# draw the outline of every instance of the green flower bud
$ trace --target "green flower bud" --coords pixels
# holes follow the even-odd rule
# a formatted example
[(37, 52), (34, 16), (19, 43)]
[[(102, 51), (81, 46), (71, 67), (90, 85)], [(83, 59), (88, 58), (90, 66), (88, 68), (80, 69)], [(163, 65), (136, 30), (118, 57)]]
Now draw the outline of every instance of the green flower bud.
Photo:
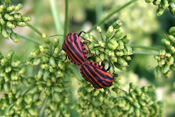
[(169, 40), (173, 43), (175, 43), (175, 37), (172, 35), (168, 35)]
[(171, 71), (169, 71), (164, 74), (166, 78), (166, 79), (170, 79), (169, 78), (171, 75)]
[(12, 68), (13, 67), (9, 66), (5, 68), (5, 72), (7, 73), (11, 72)]
[(14, 16), (15, 21), (21, 21), (22, 15), (19, 13), (15, 13)]
[(154, 71), (155, 78), (160, 78), (161, 76), (161, 71), (160, 67), (157, 66)]
[(22, 67), (21, 67), (18, 73), (18, 75), (20, 75), (24, 74), (25, 70), (26, 70), (24, 66)]
[(9, 59), (7, 57), (3, 57), (5, 58), (1, 59), (1, 65), (4, 66), (8, 64), (9, 63)]
[(161, 66), (165, 64), (165, 59), (160, 59), (162, 60), (158, 61), (158, 65)]
[(54, 57), (58, 57), (59, 55), (59, 48), (55, 48), (53, 55)]
[(29, 108), (28, 111), (32, 116), (36, 116), (38, 112), (36, 108)]
[(118, 44), (116, 40), (112, 39), (108, 41), (107, 45), (109, 49), (114, 50), (117, 48)]
[(35, 49), (31, 51), (30, 54), (31, 56), (35, 57), (40, 54), (40, 50), (39, 49)]
[(173, 46), (168, 46), (167, 48), (171, 53), (175, 53), (175, 47)]
[(154, 0), (153, 3), (155, 5), (159, 5), (161, 2), (161, 0)]
[(4, 91), (8, 91), (6, 92), (10, 91), (10, 83), (6, 83), (8, 82), (4, 83), (4, 87), (3, 85)]
[(118, 60), (117, 58), (119, 64), (125, 67), (129, 65), (128, 64), (123, 58), (119, 57), (118, 56)]
[(127, 113), (130, 114), (132, 114), (134, 111), (134, 107), (132, 105)]
[(18, 11), (23, 8), (23, 6), (20, 2), (15, 8), (15, 9), (13, 10)]
[(14, 54), (14, 51), (12, 50), (10, 50), (7, 55), (7, 58), (10, 59), (11, 59)]
[(125, 45), (126, 51), (127, 52), (124, 54), (129, 55), (133, 54), (132, 51), (132, 50), (131, 46), (127, 45)]
[(6, 8), (6, 6), (4, 5), (0, 5), (0, 12), (4, 12), (4, 11)]
[(114, 29), (116, 29), (120, 28), (120, 27), (122, 24), (123, 23), (119, 20), (117, 20), (117, 21), (112, 24), (114, 25), (112, 25)]
[(19, 66), (21, 62), (19, 61), (13, 61), (12, 63), (11, 61), (11, 66), (14, 67), (15, 67)]
[(54, 58), (52, 57), (50, 57), (49, 62), (50, 63), (52, 67), (56, 67), (56, 63)]
[(8, 11), (6, 12), (12, 12), (14, 10), (15, 6), (10, 6), (9, 7), (8, 6), (6, 10)]
[(172, 15), (175, 15), (175, 4), (173, 2), (169, 4), (169, 10)]
[(122, 50), (124, 48), (124, 44), (123, 41), (119, 40), (117, 41), (118, 43), (118, 47), (117, 48), (118, 50)]
[(162, 8), (165, 9), (169, 6), (168, 0), (164, 0), (160, 1), (162, 2)]
[(98, 43), (100, 47), (104, 47), (105, 43), (101, 41), (98, 42), (100, 43)]
[(138, 109), (136, 109), (135, 112), (136, 117), (139, 117), (140, 115), (140, 110)]
[(19, 41), (19, 38), (17, 34), (12, 32), (11, 34), (10, 32), (10, 38), (16, 43), (20, 42)]
[(113, 35), (113, 30), (114, 32), (113, 26), (111, 26), (107, 29), (106, 36), (107, 40), (109, 38)]
[(160, 58), (164, 58), (165, 54), (166, 54), (166, 50), (160, 50), (159, 53)]
[(11, 28), (9, 29), (14, 29), (15, 27), (15, 25), (11, 22), (8, 21), (6, 25), (7, 25), (7, 27)]
[(157, 12), (157, 16), (161, 16), (164, 12), (164, 9), (162, 7), (158, 7)]
[(170, 65), (174, 64), (174, 57), (173, 58), (172, 56), (168, 59), (167, 64)]
[(136, 86), (135, 89), (136, 93), (139, 95), (141, 95), (142, 92), (140, 88)]
[(25, 22), (31, 21), (31, 17), (29, 16), (22, 16), (22, 20)]
[(26, 24), (25, 22), (17, 22), (17, 26), (23, 27), (27, 25)]
[(48, 70), (44, 72), (43, 78), (46, 82), (49, 77), (50, 73), (50, 72)]
[(13, 21), (14, 19), (14, 17), (13, 16), (9, 14), (5, 14), (4, 17), (6, 20)]
[[(123, 56), (124, 54), (124, 52), (123, 51), (119, 51), (117, 50), (115, 54), (118, 56)], [(126, 49), (125, 48), (125, 50), (126, 50)]]
[(169, 71), (170, 67), (168, 64), (166, 64), (162, 67), (161, 72), (165, 74), (165, 73)]
[(19, 97), (18, 99), (17, 97), (16, 105), (18, 106), (22, 104), (24, 98), (23, 97)]
[(145, 0), (145, 2), (150, 3), (154, 2), (152, 1), (154, 0)]
[(169, 40), (164, 38), (165, 39), (161, 39), (162, 44), (169, 46), (170, 45), (170, 41)]
[(101, 27), (99, 26), (97, 26), (97, 31), (101, 33), (102, 31)]
[[(41, 57), (41, 60), (46, 63), (50, 60), (49, 59), (48, 56), (44, 55)], [(44, 63), (45, 67), (47, 67), (47, 63), (46, 66)]]
[(166, 58), (170, 58), (171, 57), (171, 53), (166, 53), (165, 56)]
[(41, 58), (35, 58), (33, 62), (33, 65), (39, 65), (41, 61)]
[(124, 71), (126, 70), (126, 67), (122, 66), (123, 65), (116, 63), (118, 62), (114, 62), (115, 67), (116, 67), (121, 70)]
[(175, 27), (171, 27), (169, 30), (169, 33), (174, 36), (175, 36)]
[(123, 44), (128, 44), (131, 38), (130, 34), (125, 35), (122, 39), (122, 41), (125, 43)]
[(4, 29), (3, 27), (1, 32), (5, 39), (8, 39), (9, 37), (9, 36), (5, 28)]
[(123, 29), (121, 28), (119, 28), (115, 33), (114, 37), (117, 39), (121, 38), (123, 35)]

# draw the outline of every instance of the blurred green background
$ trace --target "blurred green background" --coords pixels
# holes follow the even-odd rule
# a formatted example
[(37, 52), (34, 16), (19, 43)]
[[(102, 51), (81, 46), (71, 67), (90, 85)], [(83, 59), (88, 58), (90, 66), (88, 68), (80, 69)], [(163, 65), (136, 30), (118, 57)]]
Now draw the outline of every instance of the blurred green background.
[[(156, 17), (156, 7), (150, 4), (145, 3), (144, 0), (140, 0), (135, 3), (129, 6), (113, 16), (101, 26), (103, 31), (105, 32), (107, 28), (115, 21), (119, 19), (122, 21), (125, 32), (131, 34), (132, 37), (131, 44), (141, 45), (148, 46), (160, 46), (160, 41), (168, 31), (171, 26), (175, 26), (175, 19), (170, 13), (166, 11), (162, 16)], [(166, 116), (175, 116), (175, 72), (168, 80), (164, 78), (158, 79), (154, 79), (153, 71), (157, 64), (153, 56), (133, 55), (131, 60), (127, 71), (123, 72), (122, 81), (123, 85), (132, 82), (141, 86), (146, 86), (152, 84), (154, 84), (156, 87), (157, 100), (162, 100), (166, 103), (165, 108)], [(123, 4), (129, 0), (126, 0), (90, 0), (69, 0), (69, 11), (68, 15), (69, 21), (69, 25), (73, 16), (73, 18), (69, 31), (78, 33), (83, 30), (85, 32), (89, 30), (95, 23), (99, 21), (115, 9)], [(27, 15), (31, 16), (32, 20), (30, 23), (39, 29), (40, 31), (49, 35), (62, 34), (60, 33), (64, 31), (57, 32), (55, 27), (52, 13), (50, 7), (49, 0), (13, 0), (13, 4), (16, 4), (20, 2), (23, 3), (24, 7), (20, 12)], [(27, 57), (29, 57), (29, 53), (35, 46), (39, 46), (33, 43), (23, 39), (20, 39), (20, 43), (15, 43), (10, 40), (6, 40), (0, 35), (0, 50), (5, 56), (9, 50), (13, 49), (16, 53), (15, 58), (18, 59), (26, 60)], [(13, 31), (23, 35), (27, 35), (35, 39), (42, 41), (39, 36), (35, 33), (28, 27), (22, 28), (17, 28)], [(57, 6), (62, 24), (62, 29), (64, 25), (65, 10), (64, 5), (64, 0), (57, 0)], [(100, 38), (100, 36), (96, 30), (90, 33), (95, 36)], [(29, 71), (27, 72), (30, 74), (33, 72)]]

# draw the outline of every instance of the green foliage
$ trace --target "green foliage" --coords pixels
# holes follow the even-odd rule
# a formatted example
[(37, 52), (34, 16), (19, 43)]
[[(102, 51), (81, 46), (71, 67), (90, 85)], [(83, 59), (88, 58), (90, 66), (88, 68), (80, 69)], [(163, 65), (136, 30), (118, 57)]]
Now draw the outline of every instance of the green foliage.
[[(108, 88), (94, 89), (89, 82), (80, 77), (79, 71), (79, 67), (73, 66), (71, 62), (66, 58), (66, 54), (61, 49), (62, 39), (53, 37), (49, 37), (44, 33), (40, 32), (36, 27), (26, 23), (32, 19), (28, 16), (22, 15), (18, 11), (24, 6), (20, 3), (15, 6), (11, 5), (11, 0), (0, 1), (0, 34), (5, 38), (11, 38), (14, 42), (18, 42), (19, 37), (29, 40), (37, 44), (31, 52), (27, 60), (16, 60), (14, 50), (9, 51), (6, 56), (0, 53), (0, 116), (20, 116), (24, 117), (29, 116), (54, 116), (58, 117), (81, 116), (113, 116), (155, 116), (159, 117), (164, 115), (166, 112), (164, 102), (160, 101), (157, 101), (158, 96), (156, 91), (156, 87), (152, 85), (148, 86), (144, 85), (140, 86), (140, 80), (138, 76), (124, 75), (130, 66), (130, 64), (138, 64), (133, 60), (132, 56), (138, 54), (144, 54), (156, 55), (155, 58), (158, 63), (154, 73), (156, 78), (160, 78), (162, 75), (169, 79), (170, 73), (175, 70), (174, 62), (175, 56), (175, 27), (171, 27), (169, 30), (169, 34), (164, 38), (161, 41), (164, 46), (158, 53), (154, 53), (145, 50), (157, 50), (156, 48), (152, 47), (135, 46), (146, 49), (139, 52), (135, 51), (134, 46), (130, 44), (133, 40), (131, 34), (137, 40), (141, 40), (140, 30), (130, 23), (134, 20), (142, 16), (142, 12), (137, 15), (137, 6), (144, 8), (142, 3), (132, 7), (127, 10), (126, 14), (122, 15), (122, 11), (117, 17), (113, 16), (113, 15), (129, 5), (136, 2), (138, 0), (132, 0), (116, 7), (116, 3), (107, 0), (109, 6), (105, 5), (106, 0), (100, 5), (104, 5), (107, 10), (108, 8), (108, 15), (101, 20), (99, 18), (97, 23), (87, 32), (91, 32), (96, 27), (99, 37), (94, 33), (87, 33), (82, 36), (86, 39), (86, 48), (88, 52), (88, 61), (93, 61), (100, 64), (104, 59), (106, 69), (109, 65), (108, 54), (110, 59), (112, 67), (109, 71), (110, 74), (116, 73), (120, 76), (114, 78), (113, 86)], [(144, 0), (147, 2), (158, 6), (158, 15), (161, 15), (167, 7), (174, 16), (174, 0)], [(15, 33), (13, 28), (27, 26), (40, 35), (42, 42), (38, 41), (26, 36)], [(114, 17), (109, 26), (105, 27), (101, 25), (112, 16)], [(68, 15), (68, 0), (65, 0), (66, 13), (65, 15)], [(65, 16), (65, 34), (67, 29), (68, 16)], [(26, 74), (31, 66), (34, 73), (28, 75)], [(98, 0), (95, 3), (91, 1), (89, 4), (95, 5), (99, 8)], [(156, 30), (157, 25), (150, 24), (151, 29)], [(124, 24), (124, 26), (120, 20), (115, 20), (120, 16)], [(147, 30), (149, 26), (142, 27), (140, 29)], [(138, 84), (131, 83), (136, 79), (138, 80)], [(122, 84), (122, 77), (124, 78), (124, 82)], [(113, 4), (110, 9), (109, 4)], [(155, 22), (154, 18), (150, 21)], [(134, 73), (133, 71), (129, 71), (130, 73)], [(116, 8), (112, 11), (111, 13), (112, 8)], [(149, 14), (152, 10), (149, 9)], [(127, 27), (132, 27), (124, 30)], [(148, 32), (153, 32), (150, 29)], [(147, 16), (151, 17), (152, 14)], [(99, 12), (99, 9), (95, 10)], [(131, 13), (133, 9), (133, 15)], [(147, 23), (149, 25), (149, 19)], [(57, 23), (57, 29), (59, 26)], [(127, 84), (128, 88), (125, 87)], [(55, 19), (59, 17), (54, 17)]]
[(153, 5), (158, 6), (157, 12), (157, 16), (159, 16), (163, 14), (166, 9), (168, 9), (170, 13), (174, 16), (175, 14), (175, 1), (173, 0), (145, 0), (145, 2), (149, 3), (153, 3)]
[(158, 65), (155, 70), (155, 76), (156, 78), (160, 78), (161, 76), (161, 74), (165, 76), (168, 79), (170, 77), (171, 73), (171, 71), (175, 71), (175, 61), (174, 63), (175, 57), (175, 32), (174, 34), (175, 30), (175, 27), (171, 27), (169, 30), (169, 35), (166, 35), (166, 38), (161, 39), (162, 44), (163, 44), (165, 49), (163, 49), (159, 51), (159, 55), (155, 56), (156, 61), (157, 59)]
[(28, 16), (23, 15), (20, 13), (18, 13), (23, 7), (22, 3), (21, 5), (20, 3), (15, 6), (14, 5), (10, 5), (11, 1), (12, 0), (3, 0), (2, 2), (1, 0), (0, 11), (0, 34), (2, 34), (3, 35), (5, 39), (11, 38), (15, 43), (19, 42), (19, 38), (17, 34), (12, 30), (16, 28), (17, 27), (22, 27), (26, 26), (26, 22), (28, 22), (32, 19)]

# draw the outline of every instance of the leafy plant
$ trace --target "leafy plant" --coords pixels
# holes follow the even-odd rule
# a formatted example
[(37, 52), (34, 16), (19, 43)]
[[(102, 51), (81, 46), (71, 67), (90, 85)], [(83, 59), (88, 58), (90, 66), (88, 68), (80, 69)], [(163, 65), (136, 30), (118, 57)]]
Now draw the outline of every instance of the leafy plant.
[[(2, 0), (0, 3), (0, 33), (3, 38), (10, 39), (14, 42), (19, 43), (23, 41), (18, 39), (21, 38), (34, 43), (35, 45), (30, 52), (30, 57), (27, 56), (25, 60), (21, 59), (16, 59), (14, 50), (9, 51), (6, 56), (0, 52), (0, 116), (58, 116), (56, 117), (63, 116), (164, 116), (165, 112), (164, 110), (165, 104), (161, 101), (157, 101), (155, 92), (156, 88), (152, 83), (150, 86), (141, 86), (135, 83), (132, 76), (127, 76), (132, 78), (132, 82), (123, 74), (131, 71), (127, 71), (132, 63), (136, 62), (131, 57), (142, 54), (144, 56), (149, 55), (157, 61), (157, 66), (154, 71), (155, 79), (164, 76), (169, 79), (170, 73), (175, 70), (174, 62), (175, 56), (175, 36), (175, 28), (171, 27), (168, 34), (161, 41), (164, 46), (153, 47), (131, 44), (134, 34), (129, 34), (125, 32), (123, 22), (115, 17), (115, 14), (127, 8), (128, 6), (137, 2), (137, 0), (132, 0), (125, 3), (111, 12), (92, 26), (82, 37), (88, 40), (86, 47), (92, 52), (88, 52), (88, 61), (93, 61), (101, 65), (101, 61), (99, 58), (103, 59), (108, 68), (109, 65), (107, 56), (109, 55), (112, 66), (109, 71), (110, 74), (116, 73), (120, 76), (114, 78), (113, 86), (109, 87), (109, 88), (95, 89), (86, 81), (82, 78), (79, 72), (79, 67), (74, 66), (66, 57), (66, 55), (62, 49), (62, 45), (64, 38), (67, 34), (68, 30), (68, 0), (65, 0), (65, 12), (64, 29), (63, 29), (56, 3), (56, 0), (50, 0), (50, 5), (54, 20), (56, 29), (59, 37), (48, 36), (49, 34), (39, 31), (36, 26), (29, 23), (32, 18), (19, 12), (23, 6), (20, 2), (16, 5), (11, 5), (14, 3), (10, 0)], [(174, 0), (144, 0), (148, 3), (153, 2), (154, 5), (158, 5), (158, 15), (162, 15), (163, 12), (167, 7), (173, 16), (174, 14)], [(39, 35), (39, 39), (36, 41), (37, 36), (28, 36), (20, 34), (14, 31), (16, 27), (23, 27), (26, 26), (30, 28)], [(114, 18), (105, 29), (104, 22), (109, 20), (112, 16)], [(95, 28), (97, 33), (98, 34), (91, 33)], [(96, 53), (99, 57), (95, 56), (91, 53)], [(123, 78), (129, 82), (122, 82)], [(63, 33), (63, 37), (59, 35)], [(142, 50), (137, 51), (138, 48)], [(127, 84), (128, 88), (125, 87)]]

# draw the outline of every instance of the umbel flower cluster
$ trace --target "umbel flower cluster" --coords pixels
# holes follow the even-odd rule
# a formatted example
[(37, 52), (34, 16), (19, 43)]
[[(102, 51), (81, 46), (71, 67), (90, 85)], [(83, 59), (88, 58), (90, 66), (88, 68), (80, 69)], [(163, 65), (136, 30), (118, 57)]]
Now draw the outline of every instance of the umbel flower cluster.
[[(69, 89), (70, 83), (68, 78), (70, 78), (69, 74), (71, 74), (70, 70), (66, 70), (65, 63), (67, 62), (63, 62), (65, 58), (64, 52), (58, 48), (58, 43), (59, 41), (57, 37), (52, 41), (45, 37), (45, 44), (41, 45), (37, 48), (31, 51), (31, 56), (27, 62), (22, 63), (19, 61), (13, 61), (12, 58), (14, 51), (10, 51), (6, 57), (0, 56), (0, 63), (1, 63), (0, 67), (1, 71), (0, 82), (0, 88), (2, 92), (2, 98), (0, 98), (0, 115), (13, 116), (24, 116), (22, 117), (30, 116), (34, 116), (39, 115), (38, 110), (43, 113), (48, 116), (70, 116), (69, 108), (68, 103), (69, 105)], [(28, 66), (28, 65), (36, 67), (38, 69), (34, 76), (30, 76), (28, 77), (24, 75), (25, 69), (24, 65)], [(43, 107), (46, 110), (42, 112)]]
[(167, 78), (169, 78), (171, 74), (171, 71), (175, 71), (175, 27), (171, 27), (169, 30), (169, 34), (168, 35), (167, 34), (165, 39), (164, 37), (161, 41), (164, 46), (165, 49), (163, 49), (159, 51), (159, 55), (155, 56), (156, 61), (157, 59), (158, 65), (155, 70), (155, 76), (156, 78), (160, 78), (162, 76), (160, 75), (164, 75)]
[(166, 9), (168, 9), (171, 14), (174, 15), (175, 15), (175, 0), (145, 0), (145, 2), (150, 3), (152, 3), (156, 6), (158, 6), (157, 12), (157, 16), (159, 16), (163, 14)]
[(2, 36), (6, 39), (10, 38), (15, 42), (17, 43), (19, 40), (19, 39), (18, 35), (12, 30), (16, 28), (17, 27), (22, 27), (26, 26), (26, 22), (30, 21), (32, 19), (28, 16), (22, 15), (22, 14), (17, 12), (21, 9), (22, 9), (23, 5), (21, 4), (20, 3), (15, 6), (14, 5), (10, 5), (11, 1), (12, 0), (1, 0), (0, 3), (0, 34), (2, 34)]
[(78, 99), (77, 106), (76, 104), (75, 109), (82, 115), (86, 115), (94, 117), (97, 116), (124, 116), (133, 116), (133, 115), (138, 117), (143, 116), (152, 116), (163, 117), (164, 113), (163, 109), (161, 108), (165, 105), (161, 102), (157, 102), (155, 101), (154, 86), (144, 87), (140, 88), (136, 86), (132, 83), (130, 83), (128, 92), (123, 91), (117, 87), (115, 87), (115, 85), (117, 86), (119, 81), (115, 80), (117, 81), (114, 81), (114, 86), (112, 89), (110, 88), (105, 88), (98, 90), (92, 88), (87, 82), (83, 81), (81, 83), (83, 86), (80, 87), (78, 91), (79, 98)]
[[(100, 62), (101, 60), (100, 61), (99, 56), (100, 58), (105, 61), (107, 62), (105, 63), (109, 65), (108, 61), (108, 57), (107, 56), (109, 55), (111, 61), (112, 69), (111, 68), (109, 72), (112, 73), (116, 70), (114, 69), (119, 69), (123, 71), (125, 71), (128, 66), (128, 61), (132, 60), (131, 59), (132, 52), (132, 48), (128, 45), (127, 45), (129, 42), (131, 38), (132, 37), (128, 34), (124, 35), (124, 32), (122, 28), (121, 29), (122, 23), (120, 20), (117, 20), (117, 21), (110, 26), (109, 26), (105, 35), (105, 38), (103, 37), (102, 30), (98, 25), (97, 30), (100, 34), (101, 38), (101, 40), (98, 40), (93, 36), (89, 34), (85, 34), (84, 37), (85, 38), (91, 42), (88, 45), (88, 46), (92, 53), (96, 53), (99, 57), (96, 57), (95, 60), (96, 62)], [(89, 57), (89, 59), (93, 59), (93, 57)]]

